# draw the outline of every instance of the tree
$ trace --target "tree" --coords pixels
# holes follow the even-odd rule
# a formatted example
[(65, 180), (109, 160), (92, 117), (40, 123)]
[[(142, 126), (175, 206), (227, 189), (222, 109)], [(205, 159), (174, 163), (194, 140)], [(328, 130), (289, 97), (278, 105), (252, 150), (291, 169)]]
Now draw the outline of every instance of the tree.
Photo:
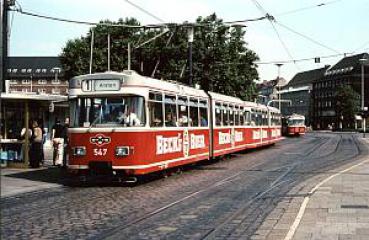
[(355, 121), (355, 115), (359, 110), (359, 101), (360, 97), (358, 93), (354, 91), (352, 87), (348, 85), (343, 85), (345, 86), (340, 86), (337, 88), (336, 95), (336, 104), (335, 108), (336, 112), (336, 116), (339, 118), (338, 121), (342, 121), (344, 126), (348, 127), (352, 127), (354, 125)]
[[(233, 27), (227, 26), (213, 14), (207, 17), (199, 17), (196, 21), (193, 48), (193, 82), (201, 85), (202, 89), (239, 97), (245, 100), (251, 100), (255, 92), (254, 80), (258, 79), (257, 67), (255, 63), (258, 59), (257, 55), (247, 47), (244, 37), (246, 32), (242, 27), (238, 26)], [(111, 35), (111, 71), (121, 71), (127, 68), (127, 47), (130, 42), (132, 47), (131, 58), (131, 68), (143, 75), (157, 78), (166, 79), (187, 83), (189, 76), (187, 61), (187, 30), (186, 25), (170, 25), (167, 33), (151, 42), (140, 47), (136, 47), (162, 32), (164, 29), (156, 29), (109, 27), (104, 24), (100, 24), (94, 30), (93, 72), (102, 72), (107, 70), (107, 34)], [(91, 30), (87, 35), (67, 42), (61, 54), (61, 59), (67, 78), (88, 73), (89, 69)], [(114, 24), (141, 25), (135, 18), (128, 18), (112, 22), (108, 20), (101, 22)]]

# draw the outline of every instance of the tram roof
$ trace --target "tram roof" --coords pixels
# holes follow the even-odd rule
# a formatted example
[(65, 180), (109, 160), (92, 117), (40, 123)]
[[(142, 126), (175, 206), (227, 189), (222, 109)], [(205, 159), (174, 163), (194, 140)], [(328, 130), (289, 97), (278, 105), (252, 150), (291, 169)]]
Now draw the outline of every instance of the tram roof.
[(80, 88), (81, 81), (86, 79), (90, 79), (92, 80), (97, 79), (101, 80), (118, 79), (116, 78), (124, 80), (122, 86), (139, 87), (145, 87), (149, 88), (153, 90), (162, 91), (169, 91), (178, 94), (188, 95), (193, 96), (197, 96), (207, 98), (207, 95), (204, 90), (198, 89), (181, 84), (174, 81), (169, 81), (156, 79), (144, 76), (141, 75), (132, 70), (125, 70), (122, 72), (111, 72), (97, 73), (77, 76), (71, 79), (71, 84), (72, 82), (71, 88)]
[(286, 116), (286, 118), (293, 119), (305, 119), (305, 116), (303, 115), (298, 114), (294, 113), (292, 115)]
[(216, 101), (218, 101), (232, 103), (242, 104), (242, 106), (245, 102), (240, 99), (239, 98), (225, 95), (213, 92), (208, 92), (211, 97)]

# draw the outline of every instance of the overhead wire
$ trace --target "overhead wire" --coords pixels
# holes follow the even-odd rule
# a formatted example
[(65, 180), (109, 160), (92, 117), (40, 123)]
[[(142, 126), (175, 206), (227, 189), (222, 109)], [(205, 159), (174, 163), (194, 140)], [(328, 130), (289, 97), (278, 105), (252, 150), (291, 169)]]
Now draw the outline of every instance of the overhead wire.
[(340, 52), (330, 47), (315, 40), (310, 37), (307, 36), (299, 32), (298, 32), (290, 27), (286, 26), (286, 25), (281, 23), (280, 21), (276, 21), (276, 25), (277, 24), (282, 27), (308, 40), (318, 45), (327, 49), (336, 53), (340, 53)]
[[(294, 58), (289, 50), (287, 46), (283, 40), (274, 24), (275, 20), (276, 21), (274, 17), (267, 12), (258, 2), (257, 0), (252, 0), (252, 1), (257, 8), (258, 8), (260, 12), (266, 16), (272, 26), (272, 27), (278, 38), (282, 46), (291, 60), (293, 61)], [(299, 70), (299, 68), (294, 60), (295, 67)]]
[(361, 49), (365, 50), (365, 46), (366, 48), (369, 44), (369, 41), (365, 42), (364, 44), (360, 45), (361, 46), (357, 48), (353, 51), (355, 52)]
[[(95, 22), (78, 20), (59, 17), (36, 13), (31, 11), (27, 11), (23, 10), (19, 5), (19, 7), (10, 9), (10, 11), (14, 11), (27, 16), (38, 18), (49, 20), (62, 22), (74, 24), (79, 24), (84, 25), (95, 26), (99, 25), (113, 27), (137, 28), (158, 28), (170, 26), (185, 27), (191, 26), (198, 27), (202, 27), (211, 25), (211, 23), (198, 23), (192, 22), (178, 23), (174, 23), (166, 22), (139, 6), (127, 0), (124, 0), (129, 3), (148, 14), (156, 19), (161, 21), (161, 23), (150, 24), (140, 25), (118, 24), (99, 22)], [(259, 21), (264, 20), (268, 17), (262, 16), (260, 17), (252, 18), (248, 19), (244, 19), (231, 21), (225, 21), (222, 23), (229, 25), (243, 23)]]
[(162, 19), (158, 17), (142, 7), (134, 3), (129, 0), (124, 0), (124, 1), (138, 9), (146, 14), (159, 21), (160, 22), (164, 23), (166, 22)]
[[(192, 26), (197, 27), (208, 26), (211, 24), (203, 23), (192, 23), (188, 22), (177, 24), (179, 23), (165, 23), (164, 20), (156, 16), (145, 9), (135, 4), (128, 0), (123, 0), (125, 1), (133, 6), (149, 15), (162, 23), (156, 24), (136, 25), (122, 24), (118, 24), (99, 22), (100, 23), (95, 22), (83, 21), (70, 19), (39, 14), (32, 12), (28, 11), (24, 11), (18, 1), (16, 1), (17, 8), (9, 10), (25, 15), (49, 20), (71, 23), (74, 24), (80, 24), (92, 26), (96, 26), (98, 25), (112, 27), (139, 28), (164, 28), (169, 25), (179, 27), (185, 27)], [(344, 55), (344, 53), (340, 53), (336, 50), (325, 45), (305, 35), (300, 33), (293, 29), (275, 20), (273, 16), (267, 13), (267, 12), (256, 0), (252, 0), (261, 13), (262, 12), (264, 16), (253, 18), (240, 20), (230, 21), (224, 21), (223, 23), (228, 25), (251, 22), (257, 21), (261, 21), (267, 19), (271, 24), (277, 36), (283, 47), (289, 56), (290, 60), (266, 62), (261, 62), (257, 64), (264, 64), (285, 63), (292, 62), (294, 63), (302, 61), (314, 59), (315, 58), (294, 59), (280, 35), (274, 24), (275, 23), (282, 27), (311, 41), (318, 45), (328, 49), (337, 53), (336, 55), (329, 55), (329, 56)], [(310, 6), (281, 13), (275, 16), (281, 16), (301, 11), (324, 6), (338, 2), (343, 0), (337, 0), (329, 2), (321, 3), (316, 5)], [(152, 38), (136, 46), (135, 48), (138, 48), (146, 44), (167, 33), (168, 29), (163, 32)], [(367, 42), (352, 52), (354, 52), (366, 46), (369, 42)]]
[(292, 10), (291, 10), (284, 12), (275, 14), (275, 16), (279, 16), (278, 17), (287, 15), (292, 14), (299, 12), (308, 10), (320, 7), (322, 7), (342, 1), (343, 0), (334, 0), (336, 1), (325, 2), (321, 2), (323, 3), (313, 5), (300, 8)]

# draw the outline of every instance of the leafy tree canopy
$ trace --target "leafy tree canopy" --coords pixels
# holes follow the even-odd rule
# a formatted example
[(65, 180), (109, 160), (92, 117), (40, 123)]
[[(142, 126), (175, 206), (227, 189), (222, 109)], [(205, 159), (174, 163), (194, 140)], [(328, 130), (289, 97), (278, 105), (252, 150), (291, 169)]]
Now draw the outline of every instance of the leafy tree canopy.
[[(196, 21), (200, 26), (196, 26), (194, 30), (193, 55), (193, 82), (201, 85), (203, 89), (239, 97), (250, 101), (255, 93), (255, 85), (253, 81), (258, 79), (257, 67), (255, 63), (259, 58), (252, 50), (248, 49), (244, 40), (245, 30), (240, 26), (227, 27), (216, 15), (212, 15), (205, 17), (199, 17)], [(94, 47), (92, 72), (103, 72), (107, 70), (107, 37), (109, 32), (111, 41), (111, 71), (121, 71), (127, 68), (128, 57), (127, 46), (131, 43), (131, 68), (141, 74), (157, 78), (175, 80), (187, 84), (189, 76), (187, 62), (188, 56), (187, 29), (182, 26), (171, 25), (167, 33), (140, 47), (140, 45), (163, 31), (163, 29), (125, 28), (121, 27), (109, 27), (105, 25), (99, 25), (94, 28)], [(61, 54), (62, 62), (67, 78), (88, 73), (89, 69), (91, 34), (91, 30), (87, 35), (67, 42)], [(106, 20), (101, 23), (141, 25), (135, 18), (127, 18), (113, 22)]]
[(336, 104), (335, 109), (338, 117), (343, 117), (343, 122), (347, 125), (351, 125), (354, 123), (355, 119), (355, 113), (356, 115), (359, 109), (359, 103), (360, 95), (356, 92), (354, 91), (352, 87), (348, 85), (343, 85), (345, 86), (340, 86), (337, 88), (336, 95)]

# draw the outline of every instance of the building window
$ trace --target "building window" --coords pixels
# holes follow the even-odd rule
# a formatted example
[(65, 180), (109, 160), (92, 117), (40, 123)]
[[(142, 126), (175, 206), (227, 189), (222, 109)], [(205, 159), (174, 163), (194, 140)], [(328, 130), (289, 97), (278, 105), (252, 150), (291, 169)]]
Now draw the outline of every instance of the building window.
[(60, 84), (60, 80), (58, 79), (53, 79), (52, 82), (52, 84)]
[(23, 79), (22, 82), (22, 84), (30, 84), (31, 82), (31, 80), (27, 79)]
[(60, 89), (56, 88), (53, 88), (52, 90), (52, 94), (60, 94)]
[(47, 71), (47, 69), (42, 69), (42, 73), (46, 73)]
[(22, 69), (21, 72), (22, 73), (26, 73), (26, 69)]
[(46, 93), (46, 89), (42, 88), (40, 88), (39, 90), (38, 88), (38, 93), (41, 94), (45, 94)]
[(38, 84), (44, 85), (47, 84), (47, 80), (43, 79), (39, 79), (38, 82)]
[(17, 73), (18, 69), (13, 69), (12, 71), (13, 73)]
[(39, 73), (41, 72), (41, 69), (35, 69), (37, 70), (34, 72)]
[(27, 88), (22, 88), (22, 92), (29, 92), (29, 89)]
[(32, 71), (32, 69), (27, 69), (27, 73), (31, 73)]
[(10, 79), (10, 84), (17, 84), (17, 80), (12, 79), (11, 81)]
[(7, 72), (10, 73), (11, 73), (11, 69), (7, 69)]

